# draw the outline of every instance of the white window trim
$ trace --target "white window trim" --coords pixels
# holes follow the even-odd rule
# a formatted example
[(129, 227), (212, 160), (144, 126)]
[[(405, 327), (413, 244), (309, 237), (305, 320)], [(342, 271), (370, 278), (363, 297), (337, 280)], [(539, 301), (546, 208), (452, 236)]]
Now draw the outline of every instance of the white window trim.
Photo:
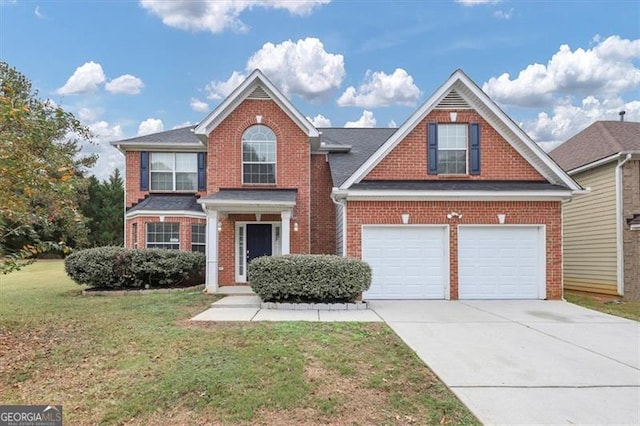
[[(178, 247), (177, 250), (181, 250), (180, 231), (180, 222), (145, 222), (145, 248), (159, 248), (159, 246), (166, 244), (174, 244), (176, 243), (171, 241), (167, 242), (157, 242), (149, 243), (149, 225), (159, 225), (157, 224), (167, 225), (169, 224), (178, 226), (178, 232), (177, 230), (178, 239), (177, 243)], [(171, 249), (174, 250), (176, 249)]]
[[(277, 185), (277, 158), (278, 150), (277, 137), (274, 131), (269, 127), (263, 124), (254, 124), (246, 129), (243, 133), (241, 140), (241, 176), (243, 185), (257, 185), (268, 186)], [(274, 145), (274, 150), (275, 162), (244, 161), (244, 142), (242, 139), (249, 128), (260, 125), (267, 128), (272, 131), (276, 139), (273, 141)], [(274, 168), (274, 183), (261, 183), (245, 182), (244, 177), (244, 168), (245, 164), (273, 164)]]
[[(201, 246), (205, 248), (205, 252), (203, 253), (206, 253), (206, 224), (198, 223), (192, 223), (191, 226), (191, 246), (190, 248), (193, 253), (193, 247), (194, 245)], [(205, 242), (199, 243), (201, 242), (195, 242), (194, 244), (194, 240), (193, 238), (194, 234), (193, 229), (194, 225), (199, 225), (204, 227), (204, 232)]]
[[(465, 173), (441, 173), (438, 167), (437, 175), (442, 176), (469, 176), (469, 125), (466, 123), (438, 123), (438, 160), (440, 157), (440, 151), (465, 151)], [(440, 126), (456, 126), (465, 127), (465, 132), (466, 136), (465, 141), (465, 148), (452, 148), (440, 149)]]
[[(246, 225), (251, 224), (268, 224), (272, 225), (272, 255), (278, 255), (282, 249), (282, 233), (280, 230), (280, 243), (278, 248), (276, 241), (276, 228), (281, 228), (282, 222), (276, 222), (272, 221), (268, 222), (262, 221), (261, 222), (255, 221), (239, 221), (235, 223), (234, 249), (235, 267), (235, 281), (239, 283), (247, 283), (247, 275), (246, 254), (242, 258), (242, 262), (239, 251), (240, 246), (239, 235), (239, 228), (243, 228), (244, 244), (244, 249), (246, 253), (247, 229)], [(239, 274), (239, 272), (241, 265), (243, 270), (243, 274)]]
[[(198, 153), (190, 152), (171, 152), (153, 151), (149, 153), (149, 192), (157, 192), (161, 193), (164, 192), (193, 193), (198, 191)], [(156, 189), (152, 189), (152, 173), (168, 173), (172, 173), (172, 189), (168, 190)], [(180, 171), (176, 170), (176, 154), (190, 154), (195, 156), (195, 171)], [(154, 154), (172, 154), (172, 161), (171, 170), (153, 170), (152, 167), (153, 161), (152, 159)], [(195, 173), (196, 177), (194, 189), (182, 189), (180, 190), (176, 189), (177, 183), (176, 173)]]

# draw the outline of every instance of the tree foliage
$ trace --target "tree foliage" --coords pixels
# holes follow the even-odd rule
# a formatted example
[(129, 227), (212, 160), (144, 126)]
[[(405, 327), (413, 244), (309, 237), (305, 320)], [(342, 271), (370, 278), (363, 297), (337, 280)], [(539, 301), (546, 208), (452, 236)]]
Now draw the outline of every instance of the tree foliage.
[(87, 231), (84, 219), (78, 207), (79, 196), (85, 192), (86, 180), (82, 175), (95, 161), (95, 156), (81, 156), (79, 140), (91, 140), (91, 133), (73, 115), (51, 101), (40, 99), (27, 78), (17, 70), (0, 61), (0, 255), (6, 256), (0, 270), (4, 271), (15, 268), (17, 259), (30, 257), (38, 250), (53, 246), (82, 245), (87, 244)]
[(81, 210), (88, 220), (87, 225), (89, 229), (89, 245), (94, 247), (105, 246), (122, 246), (124, 233), (124, 184), (119, 170), (115, 169), (108, 179), (101, 182), (93, 176), (88, 178), (89, 183), (87, 191), (87, 197), (81, 204)]

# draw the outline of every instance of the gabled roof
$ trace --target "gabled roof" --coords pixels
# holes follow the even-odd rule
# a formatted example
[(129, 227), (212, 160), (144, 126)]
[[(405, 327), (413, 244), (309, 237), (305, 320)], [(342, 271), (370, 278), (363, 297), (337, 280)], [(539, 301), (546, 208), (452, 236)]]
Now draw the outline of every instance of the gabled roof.
[(200, 123), (195, 127), (195, 134), (205, 142), (211, 132), (243, 101), (258, 89), (261, 97), (267, 96), (278, 104), (281, 109), (303, 130), (308, 137), (319, 137), (318, 131), (293, 105), (259, 69), (255, 69), (239, 86)]
[(352, 185), (359, 182), (419, 124), (437, 105), (454, 90), (456, 99), (460, 98), (479, 113), (500, 135), (544, 177), (552, 184), (565, 186), (572, 190), (581, 190), (580, 186), (570, 177), (515, 123), (461, 70), (456, 70), (445, 83), (432, 94), (430, 98), (415, 111), (389, 139), (383, 144), (341, 184), (340, 189), (347, 189)]
[(565, 170), (570, 171), (620, 153), (640, 152), (640, 122), (597, 121), (568, 140), (550, 152), (550, 156)]
[(193, 132), (196, 126), (191, 126), (185, 127), (157, 133), (150, 134), (122, 140), (110, 142), (111, 145), (124, 148), (141, 148), (148, 147), (161, 148), (165, 147), (170, 148), (206, 148), (201, 141), (197, 138)]
[(339, 187), (348, 178), (381, 146), (397, 129), (393, 128), (321, 128), (320, 149), (324, 146), (333, 146), (334, 148), (341, 145), (351, 148), (346, 152), (329, 152), (328, 158), (334, 187)]

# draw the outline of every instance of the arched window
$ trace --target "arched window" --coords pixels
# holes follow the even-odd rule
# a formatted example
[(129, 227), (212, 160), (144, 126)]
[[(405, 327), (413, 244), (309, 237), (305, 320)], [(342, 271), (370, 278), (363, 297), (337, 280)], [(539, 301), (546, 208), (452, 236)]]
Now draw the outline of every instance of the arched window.
[(244, 133), (242, 137), (242, 153), (243, 183), (248, 184), (272, 184), (276, 183), (276, 137), (274, 131), (263, 125), (255, 125), (248, 128)]

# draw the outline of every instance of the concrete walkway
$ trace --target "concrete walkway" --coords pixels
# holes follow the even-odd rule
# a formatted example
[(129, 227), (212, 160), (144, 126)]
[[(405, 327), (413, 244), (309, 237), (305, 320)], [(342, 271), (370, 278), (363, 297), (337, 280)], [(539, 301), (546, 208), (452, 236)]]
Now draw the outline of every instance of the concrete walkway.
[(382, 322), (382, 319), (371, 309), (364, 310), (287, 310), (261, 309), (261, 299), (253, 294), (227, 296), (213, 303), (209, 309), (192, 318), (192, 321), (300, 321), (323, 322)]
[(640, 323), (586, 309), (566, 302), (554, 301), (373, 301), (370, 305), (484, 424), (640, 424)]

